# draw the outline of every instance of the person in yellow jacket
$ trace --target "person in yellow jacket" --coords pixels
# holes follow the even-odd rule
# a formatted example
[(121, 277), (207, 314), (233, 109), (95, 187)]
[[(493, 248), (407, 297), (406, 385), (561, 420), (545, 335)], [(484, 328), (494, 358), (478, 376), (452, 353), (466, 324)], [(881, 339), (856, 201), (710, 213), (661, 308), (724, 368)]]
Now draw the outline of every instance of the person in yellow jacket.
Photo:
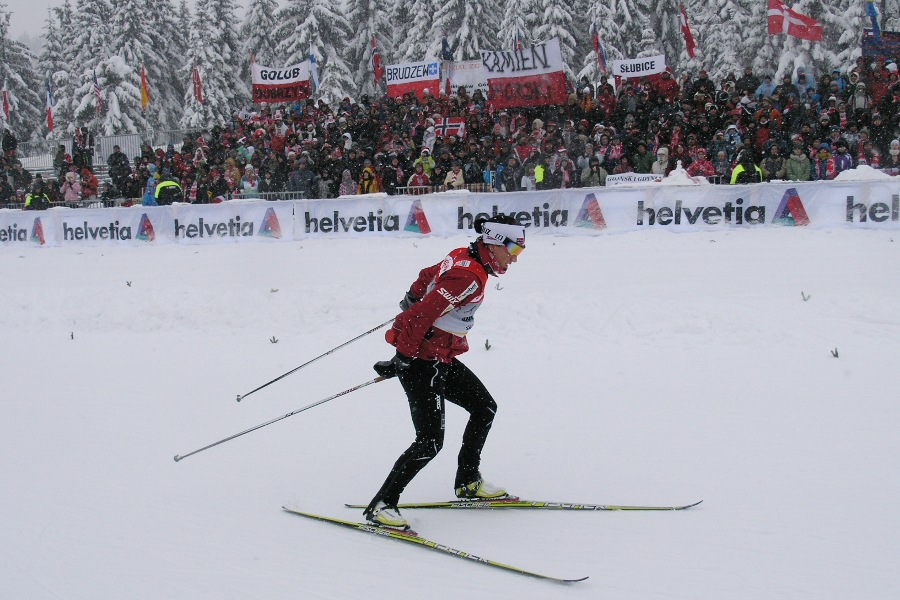
[(370, 166), (366, 166), (363, 170), (360, 177), (358, 188), (358, 194), (366, 194), (377, 193), (381, 191), (380, 185), (373, 168)]
[(730, 182), (732, 184), (738, 184), (759, 183), (763, 181), (763, 173), (761, 168), (753, 162), (753, 155), (749, 150), (745, 149), (740, 151), (738, 158), (738, 163), (732, 171)]
[(184, 196), (182, 188), (179, 183), (168, 177), (163, 177), (163, 180), (158, 183), (155, 190), (155, 197), (157, 205), (170, 205), (174, 202), (180, 202), (184, 200)]

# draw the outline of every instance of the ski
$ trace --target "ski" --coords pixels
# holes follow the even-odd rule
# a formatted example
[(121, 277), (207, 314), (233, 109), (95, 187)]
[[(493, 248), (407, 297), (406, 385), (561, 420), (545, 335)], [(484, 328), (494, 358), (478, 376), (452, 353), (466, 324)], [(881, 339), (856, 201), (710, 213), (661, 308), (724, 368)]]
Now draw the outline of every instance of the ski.
[(297, 515), (326, 522), (367, 533), (390, 538), (414, 544), (418, 546), (443, 552), (450, 555), (471, 560), (485, 565), (536, 578), (563, 583), (572, 583), (582, 581), (588, 578), (569, 579), (559, 578), (538, 573), (484, 558), (420, 537), (416, 532), (409, 530), (403, 531), (390, 528), (377, 526), (369, 523), (363, 523), (315, 514), (284, 506), (283, 509), (288, 512)]
[[(654, 506), (598, 504), (586, 504), (527, 500), (516, 498), (505, 498), (507, 499), (490, 500), (464, 499), (460, 500), (398, 504), (397, 509), (536, 509), (559, 510), (610, 511), (674, 511), (683, 510), (694, 507), (700, 504), (702, 500), (687, 505), (659, 506)], [(364, 509), (367, 505), (345, 504), (348, 508)]]

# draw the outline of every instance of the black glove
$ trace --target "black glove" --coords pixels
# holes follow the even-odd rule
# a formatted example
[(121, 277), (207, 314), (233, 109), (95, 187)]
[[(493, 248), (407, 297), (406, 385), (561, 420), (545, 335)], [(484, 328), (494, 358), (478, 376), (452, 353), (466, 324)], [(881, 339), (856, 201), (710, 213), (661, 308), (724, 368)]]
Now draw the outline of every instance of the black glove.
[(410, 308), (414, 304), (420, 301), (420, 299), (414, 296), (408, 291), (403, 299), (400, 301), (399, 306), (404, 312)]
[(402, 354), (398, 351), (392, 359), (385, 361), (380, 361), (374, 364), (373, 368), (379, 376), (386, 378), (391, 378), (397, 375), (399, 371), (403, 371), (409, 368), (413, 359)]

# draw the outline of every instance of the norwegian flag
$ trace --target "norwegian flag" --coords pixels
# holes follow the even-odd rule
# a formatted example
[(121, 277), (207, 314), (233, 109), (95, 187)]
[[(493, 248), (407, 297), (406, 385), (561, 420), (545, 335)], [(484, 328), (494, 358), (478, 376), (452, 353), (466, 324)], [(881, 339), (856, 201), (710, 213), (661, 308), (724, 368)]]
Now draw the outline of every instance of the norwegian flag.
[(594, 48), (597, 58), (599, 67), (602, 74), (606, 74), (608, 70), (605, 52), (599, 38), (599, 30), (596, 18), (592, 25), (592, 39)]
[(694, 38), (690, 29), (688, 19), (684, 6), (681, 2), (679, 5), (679, 21), (682, 33), (684, 37), (689, 58), (694, 58), (695, 54), (696, 44)]
[(822, 24), (812, 18), (789, 9), (779, 0), (768, 0), (768, 31), (769, 35), (781, 33), (809, 41), (821, 41), (823, 33)]
[(434, 129), (437, 136), (447, 137), (448, 136), (453, 135), (457, 137), (463, 137), (465, 133), (465, 119), (462, 117), (451, 117), (449, 118), (444, 118), (436, 119)]
[(102, 91), (97, 78), (96, 73), (96, 69), (93, 72), (93, 88), (97, 103), (97, 114), (100, 115), (102, 111), (103, 105), (102, 95)]
[(54, 102), (51, 83), (50, 79), (48, 77), (47, 82), (46, 90), (47, 94), (46, 105), (47, 127), (48, 131), (52, 132), (54, 128), (53, 113), (53, 106)]
[(374, 76), (374, 81), (376, 85), (383, 76), (384, 70), (381, 64), (380, 54), (378, 50), (377, 43), (375, 36), (373, 34), (372, 39), (372, 65)]

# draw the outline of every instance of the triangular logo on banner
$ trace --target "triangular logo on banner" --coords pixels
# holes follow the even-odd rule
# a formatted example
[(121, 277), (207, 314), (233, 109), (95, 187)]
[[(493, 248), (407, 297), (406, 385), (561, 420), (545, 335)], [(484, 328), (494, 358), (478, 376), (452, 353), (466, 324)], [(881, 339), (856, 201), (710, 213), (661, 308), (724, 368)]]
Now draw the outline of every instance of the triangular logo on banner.
[(414, 232), (423, 234), (427, 234), (431, 233), (431, 229), (424, 211), (420, 200), (415, 200), (412, 205), (409, 212), (404, 229), (406, 231)]
[(574, 226), (605, 230), (607, 226), (598, 201), (593, 193), (586, 195), (582, 206), (578, 213)]
[(790, 188), (785, 191), (773, 220), (773, 223), (790, 226), (804, 226), (809, 225), (810, 221), (804, 206), (800, 198), (796, 188)]
[(43, 230), (41, 218), (39, 217), (35, 219), (31, 231), (30, 240), (39, 244), (40, 245), (45, 245), (45, 238)]
[(282, 234), (279, 220), (273, 208), (269, 207), (266, 212), (257, 235), (281, 240)]
[(147, 241), (151, 242), (155, 241), (155, 231), (152, 223), (145, 212), (141, 217), (137, 232), (136, 239), (143, 241)]

